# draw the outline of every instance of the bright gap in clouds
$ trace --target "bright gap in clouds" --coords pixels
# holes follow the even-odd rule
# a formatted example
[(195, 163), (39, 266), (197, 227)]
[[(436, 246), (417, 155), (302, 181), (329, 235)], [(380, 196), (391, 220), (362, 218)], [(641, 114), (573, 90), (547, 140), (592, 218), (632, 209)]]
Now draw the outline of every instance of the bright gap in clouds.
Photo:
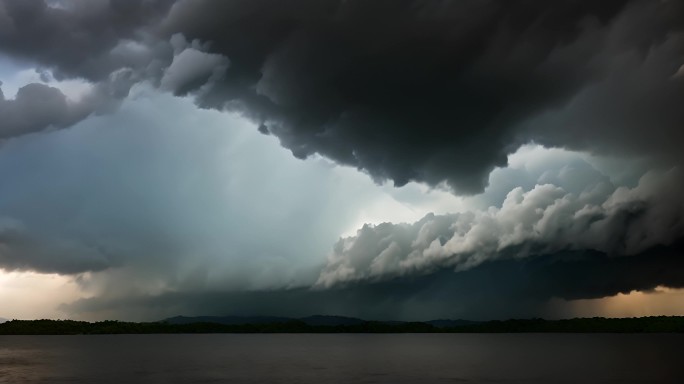
[(14, 99), (19, 89), (25, 85), (33, 83), (44, 84), (58, 89), (71, 101), (78, 102), (93, 89), (93, 85), (84, 80), (72, 79), (57, 80), (53, 76), (50, 70), (40, 70), (36, 68), (26, 68), (5, 59), (0, 56), (0, 81), (2, 81), (1, 89), (5, 99)]
[(70, 301), (81, 295), (79, 287), (71, 277), (54, 274), (43, 274), (32, 272), (12, 272), (0, 271), (0, 317), (8, 320), (17, 319), (62, 318), (67, 316), (57, 308), (60, 303)]

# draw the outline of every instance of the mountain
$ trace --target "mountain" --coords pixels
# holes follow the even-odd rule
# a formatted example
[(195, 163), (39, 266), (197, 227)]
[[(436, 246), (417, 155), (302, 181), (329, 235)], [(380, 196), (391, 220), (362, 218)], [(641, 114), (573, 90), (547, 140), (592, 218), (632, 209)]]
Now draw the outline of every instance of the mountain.
[(0, 318), (0, 324), (5, 322), (10, 321), (4, 318)]

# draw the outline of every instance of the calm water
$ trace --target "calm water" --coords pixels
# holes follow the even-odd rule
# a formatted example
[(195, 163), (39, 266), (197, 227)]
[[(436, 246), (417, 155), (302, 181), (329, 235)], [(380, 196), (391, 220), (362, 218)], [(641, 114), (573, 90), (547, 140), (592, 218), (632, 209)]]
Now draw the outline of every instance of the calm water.
[(318, 383), (657, 383), (684, 383), (684, 335), (469, 334), (408, 334), (388, 335), (338, 334), (322, 335), (290, 334), (268, 335), (223, 335), (18, 336), (0, 336), (0, 383)]

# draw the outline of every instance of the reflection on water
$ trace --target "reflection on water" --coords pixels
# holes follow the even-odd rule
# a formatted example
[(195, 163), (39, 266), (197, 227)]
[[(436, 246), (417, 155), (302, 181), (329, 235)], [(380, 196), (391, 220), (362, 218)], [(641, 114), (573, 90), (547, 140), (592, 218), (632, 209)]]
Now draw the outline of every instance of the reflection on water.
[(0, 383), (346, 383), (625, 383), (684, 383), (684, 371), (680, 350), (684, 335), (492, 334), (413, 334), (379, 335), (347, 334), (312, 335), (307, 334), (247, 335), (114, 335), (92, 336), (0, 336)]

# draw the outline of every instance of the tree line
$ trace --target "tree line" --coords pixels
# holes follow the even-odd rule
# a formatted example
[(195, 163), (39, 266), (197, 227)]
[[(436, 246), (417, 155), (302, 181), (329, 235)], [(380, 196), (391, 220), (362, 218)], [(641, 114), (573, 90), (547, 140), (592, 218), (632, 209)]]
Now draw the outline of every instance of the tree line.
[(94, 322), (67, 320), (13, 320), (0, 324), (0, 335), (67, 335), (90, 334), (164, 334), (187, 333), (512, 333), (535, 332), (570, 333), (659, 333), (684, 332), (684, 317), (669, 316), (634, 318), (579, 318), (563, 320), (517, 319), (498, 321), (489, 321), (449, 327), (438, 327), (424, 322), (387, 322), (369, 321), (354, 325), (316, 326), (299, 321), (292, 321), (261, 324), (223, 324), (203, 322), (186, 324), (173, 324), (166, 322), (127, 322), (110, 320)]

